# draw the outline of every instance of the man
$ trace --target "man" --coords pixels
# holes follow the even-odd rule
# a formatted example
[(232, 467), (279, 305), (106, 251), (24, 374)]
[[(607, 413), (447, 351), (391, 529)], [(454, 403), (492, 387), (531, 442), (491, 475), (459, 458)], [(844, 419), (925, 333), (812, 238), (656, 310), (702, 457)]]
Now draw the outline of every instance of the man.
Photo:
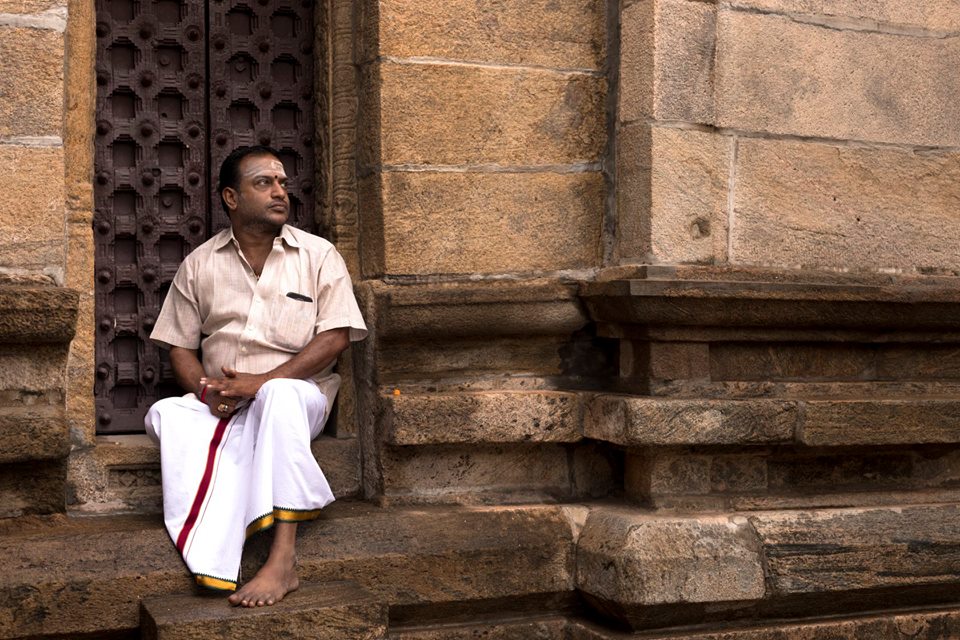
[(289, 209), (285, 172), (276, 152), (266, 147), (244, 147), (233, 152), (221, 165), (219, 191), (231, 225), (189, 254), (177, 272), (150, 339), (170, 349), (170, 359), (177, 381), (189, 394), (156, 402), (145, 419), (148, 433), (160, 441), (165, 524), (199, 585), (231, 591), (237, 588), (242, 547), (247, 536), (273, 526), (275, 530), (268, 560), (256, 575), (228, 598), (230, 604), (251, 607), (273, 604), (298, 587), (295, 550), (297, 522), (314, 518), (334, 497), (310, 450), (310, 441), (321, 432), (340, 382), (331, 367), (349, 342), (367, 335), (343, 260), (328, 241), (286, 225)]

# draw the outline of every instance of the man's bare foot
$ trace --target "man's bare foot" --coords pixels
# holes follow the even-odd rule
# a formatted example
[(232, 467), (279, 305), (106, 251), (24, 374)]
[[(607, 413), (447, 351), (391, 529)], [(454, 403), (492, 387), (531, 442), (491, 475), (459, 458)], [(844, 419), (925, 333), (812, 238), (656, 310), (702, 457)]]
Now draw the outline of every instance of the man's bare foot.
[(275, 560), (272, 556), (254, 577), (228, 598), (231, 605), (248, 607), (269, 606), (279, 602), (287, 594), (299, 588), (299, 580), (296, 572), (295, 559), (285, 560)]

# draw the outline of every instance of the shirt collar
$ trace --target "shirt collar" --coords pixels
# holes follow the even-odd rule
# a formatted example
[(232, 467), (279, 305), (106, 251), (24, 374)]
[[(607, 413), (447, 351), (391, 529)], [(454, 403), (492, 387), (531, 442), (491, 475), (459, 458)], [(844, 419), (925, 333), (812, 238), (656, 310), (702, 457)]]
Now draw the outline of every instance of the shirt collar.
[[(232, 230), (232, 226), (229, 226), (220, 232), (213, 238), (214, 250), (219, 250), (234, 242), (235, 244), (235, 238)], [(284, 224), (281, 230), (280, 238), (289, 246), (299, 248), (301, 244), (294, 234), (290, 225)]]

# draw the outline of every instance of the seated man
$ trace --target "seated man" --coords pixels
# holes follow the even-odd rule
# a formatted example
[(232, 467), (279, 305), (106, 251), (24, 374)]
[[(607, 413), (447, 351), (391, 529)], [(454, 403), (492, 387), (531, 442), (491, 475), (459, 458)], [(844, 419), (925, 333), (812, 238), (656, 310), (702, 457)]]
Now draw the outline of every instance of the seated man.
[(148, 434), (160, 440), (165, 524), (170, 535), (199, 585), (231, 591), (237, 589), (242, 548), (246, 537), (274, 525), (275, 531), (269, 557), (259, 572), (228, 600), (231, 604), (251, 607), (273, 604), (298, 587), (295, 550), (297, 522), (314, 518), (334, 497), (310, 450), (310, 441), (322, 431), (341, 380), (331, 371), (341, 350), (367, 334), (343, 259), (328, 241), (286, 225), (289, 208), (285, 172), (276, 152), (266, 147), (245, 147), (232, 152), (221, 165), (219, 191), (231, 225), (189, 254), (177, 272), (150, 339), (169, 349), (175, 377), (189, 395), (161, 400), (151, 407), (145, 420)]

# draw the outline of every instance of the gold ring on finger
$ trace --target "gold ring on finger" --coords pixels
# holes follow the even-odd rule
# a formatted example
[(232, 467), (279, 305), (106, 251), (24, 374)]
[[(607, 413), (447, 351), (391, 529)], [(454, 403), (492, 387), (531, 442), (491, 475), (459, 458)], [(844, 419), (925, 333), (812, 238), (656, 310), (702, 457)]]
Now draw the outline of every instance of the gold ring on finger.
[(230, 406), (225, 403), (221, 403), (218, 405), (218, 409), (220, 412), (224, 412), (224, 413), (229, 411), (229, 407)]

